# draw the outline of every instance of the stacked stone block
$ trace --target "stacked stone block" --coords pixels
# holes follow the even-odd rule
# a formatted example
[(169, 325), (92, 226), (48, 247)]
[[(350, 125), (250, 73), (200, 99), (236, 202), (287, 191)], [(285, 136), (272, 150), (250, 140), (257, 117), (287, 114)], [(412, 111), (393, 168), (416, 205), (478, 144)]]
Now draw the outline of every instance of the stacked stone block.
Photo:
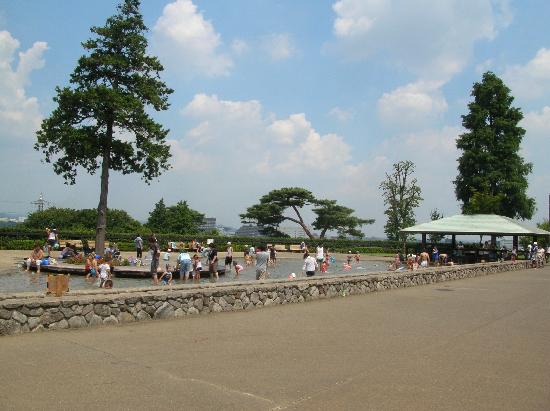
[(41, 293), (0, 294), (0, 335), (8, 335), (21, 333), (116, 324), (150, 320), (176, 318), (193, 315), (252, 309), (266, 306), (299, 303), (316, 299), (361, 294), (480, 276), (502, 272), (529, 268), (529, 261), (514, 263), (490, 263), (429, 269), (396, 273), (356, 274), (307, 278), (295, 280), (268, 280), (260, 282), (227, 283), (198, 285), (183, 285), (113, 290), (78, 291), (59, 298), (47, 296)]

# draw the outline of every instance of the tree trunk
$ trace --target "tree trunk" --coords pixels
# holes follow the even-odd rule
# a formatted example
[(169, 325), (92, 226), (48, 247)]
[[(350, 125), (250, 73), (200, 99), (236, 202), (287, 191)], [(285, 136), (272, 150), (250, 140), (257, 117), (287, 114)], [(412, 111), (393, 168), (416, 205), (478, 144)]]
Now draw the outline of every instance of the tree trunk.
[(291, 219), (293, 218), (288, 217), (286, 218), (297, 223), (301, 226), (308, 237), (312, 240), (315, 238), (314, 236), (309, 230), (303, 220), (296, 206), (291, 206), (295, 212), (299, 220)]
[(101, 177), (101, 185), (100, 198), (97, 210), (98, 211), (95, 246), (96, 254), (103, 256), (105, 248), (106, 225), (107, 217), (107, 209), (108, 189), (109, 181), (110, 159), (110, 144), (112, 137), (112, 124), (108, 124), (107, 129), (108, 141), (104, 149), (103, 154)]

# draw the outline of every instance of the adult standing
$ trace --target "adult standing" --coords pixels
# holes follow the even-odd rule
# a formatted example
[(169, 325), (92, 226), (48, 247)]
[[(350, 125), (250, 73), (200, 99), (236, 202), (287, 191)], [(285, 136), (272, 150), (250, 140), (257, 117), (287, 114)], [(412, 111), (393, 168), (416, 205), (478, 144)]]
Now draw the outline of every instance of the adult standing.
[(136, 248), (136, 258), (142, 258), (143, 240), (140, 236), (140, 234), (137, 234), (137, 236), (134, 240)]
[(217, 254), (218, 254), (216, 246), (213, 242), (211, 245), (210, 243), (210, 250), (208, 253), (208, 259), (210, 278), (211, 282), (212, 280), (217, 281), (218, 279), (218, 273), (217, 268), (218, 262), (218, 258)]
[(178, 259), (180, 266), (180, 280), (186, 280), (190, 278), (190, 274), (192, 270), (192, 262), (190, 254), (189, 254), (185, 248), (183, 248), (180, 252)]
[(430, 257), (427, 251), (425, 249), (420, 255), (420, 267), (425, 268), (429, 267)]
[(158, 285), (158, 280), (157, 273), (159, 265), (160, 253), (160, 248), (156, 237), (153, 233), (149, 238), (149, 246), (152, 256), (150, 270), (151, 277), (154, 285)]
[(233, 249), (231, 243), (232, 242), (227, 242), (226, 254), (225, 259), (225, 266), (226, 272), (231, 272), (231, 267), (233, 259)]
[(309, 277), (313, 276), (315, 274), (315, 270), (318, 268), (318, 264), (316, 260), (316, 259), (311, 256), (310, 256), (308, 252), (304, 252), (304, 262), (302, 271), (305, 272), (306, 276)]
[(262, 244), (259, 248), (259, 252), (256, 253), (256, 280), (268, 279), (269, 275), (267, 268), (269, 258), (269, 254), (266, 250), (266, 246)]

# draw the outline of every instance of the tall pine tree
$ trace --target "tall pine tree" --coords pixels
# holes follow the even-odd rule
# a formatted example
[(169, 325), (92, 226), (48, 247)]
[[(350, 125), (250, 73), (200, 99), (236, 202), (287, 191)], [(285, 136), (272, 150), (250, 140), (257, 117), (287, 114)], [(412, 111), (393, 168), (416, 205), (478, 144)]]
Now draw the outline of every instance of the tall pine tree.
[(468, 105), (469, 113), (462, 116), (462, 125), (468, 131), (457, 138), (457, 148), (463, 151), (458, 161), (458, 176), (454, 182), (457, 199), (462, 202), (462, 210), (464, 214), (492, 213), (515, 218), (530, 219), (535, 211), (535, 200), (527, 196), (526, 192), (528, 187), (527, 177), (532, 169), (532, 164), (526, 163), (519, 153), (525, 130), (517, 125), (523, 117), (521, 110), (512, 106), (513, 98), (508, 87), (493, 72), (486, 72), (483, 76), (481, 83), (475, 83), (471, 94), (474, 100)]
[(96, 250), (103, 251), (106, 231), (109, 173), (111, 169), (126, 174), (138, 172), (147, 183), (169, 168), (168, 160), (171, 154), (165, 140), (168, 132), (147, 114), (146, 108), (152, 108), (157, 111), (168, 109), (168, 95), (173, 92), (160, 80), (159, 73), (164, 70), (157, 58), (146, 54), (147, 41), (144, 34), (147, 30), (139, 10), (140, 0), (124, 0), (118, 7), (118, 13), (108, 19), (103, 27), (92, 27), (91, 31), (95, 36), (82, 44), (87, 53), (81, 57), (70, 79), (72, 87), (56, 88), (57, 95), (54, 99), (58, 107), (43, 122), (37, 134), (35, 149), (43, 152), (46, 162), (53, 163), (54, 171), (65, 179), (67, 184), (74, 184), (79, 165), (92, 175), (101, 167), (100, 199), (97, 210)]

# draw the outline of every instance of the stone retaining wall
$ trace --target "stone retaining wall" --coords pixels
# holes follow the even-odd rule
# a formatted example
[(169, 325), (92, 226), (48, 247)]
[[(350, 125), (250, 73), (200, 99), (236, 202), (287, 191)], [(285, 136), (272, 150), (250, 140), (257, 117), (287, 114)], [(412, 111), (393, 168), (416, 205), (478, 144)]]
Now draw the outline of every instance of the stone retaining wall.
[(194, 285), (183, 285), (112, 290), (100, 290), (71, 292), (60, 298), (48, 296), (42, 293), (0, 294), (0, 335), (6, 335), (47, 330), (87, 327), (106, 324), (114, 324), (155, 319), (165, 319), (226, 311), (245, 310), (278, 304), (299, 303), (310, 300), (366, 293), (487, 275), (507, 271), (529, 268), (529, 261), (515, 263), (492, 263), (436, 268), (396, 273), (356, 274), (307, 278), (293, 280), (269, 280), (253, 282)]

